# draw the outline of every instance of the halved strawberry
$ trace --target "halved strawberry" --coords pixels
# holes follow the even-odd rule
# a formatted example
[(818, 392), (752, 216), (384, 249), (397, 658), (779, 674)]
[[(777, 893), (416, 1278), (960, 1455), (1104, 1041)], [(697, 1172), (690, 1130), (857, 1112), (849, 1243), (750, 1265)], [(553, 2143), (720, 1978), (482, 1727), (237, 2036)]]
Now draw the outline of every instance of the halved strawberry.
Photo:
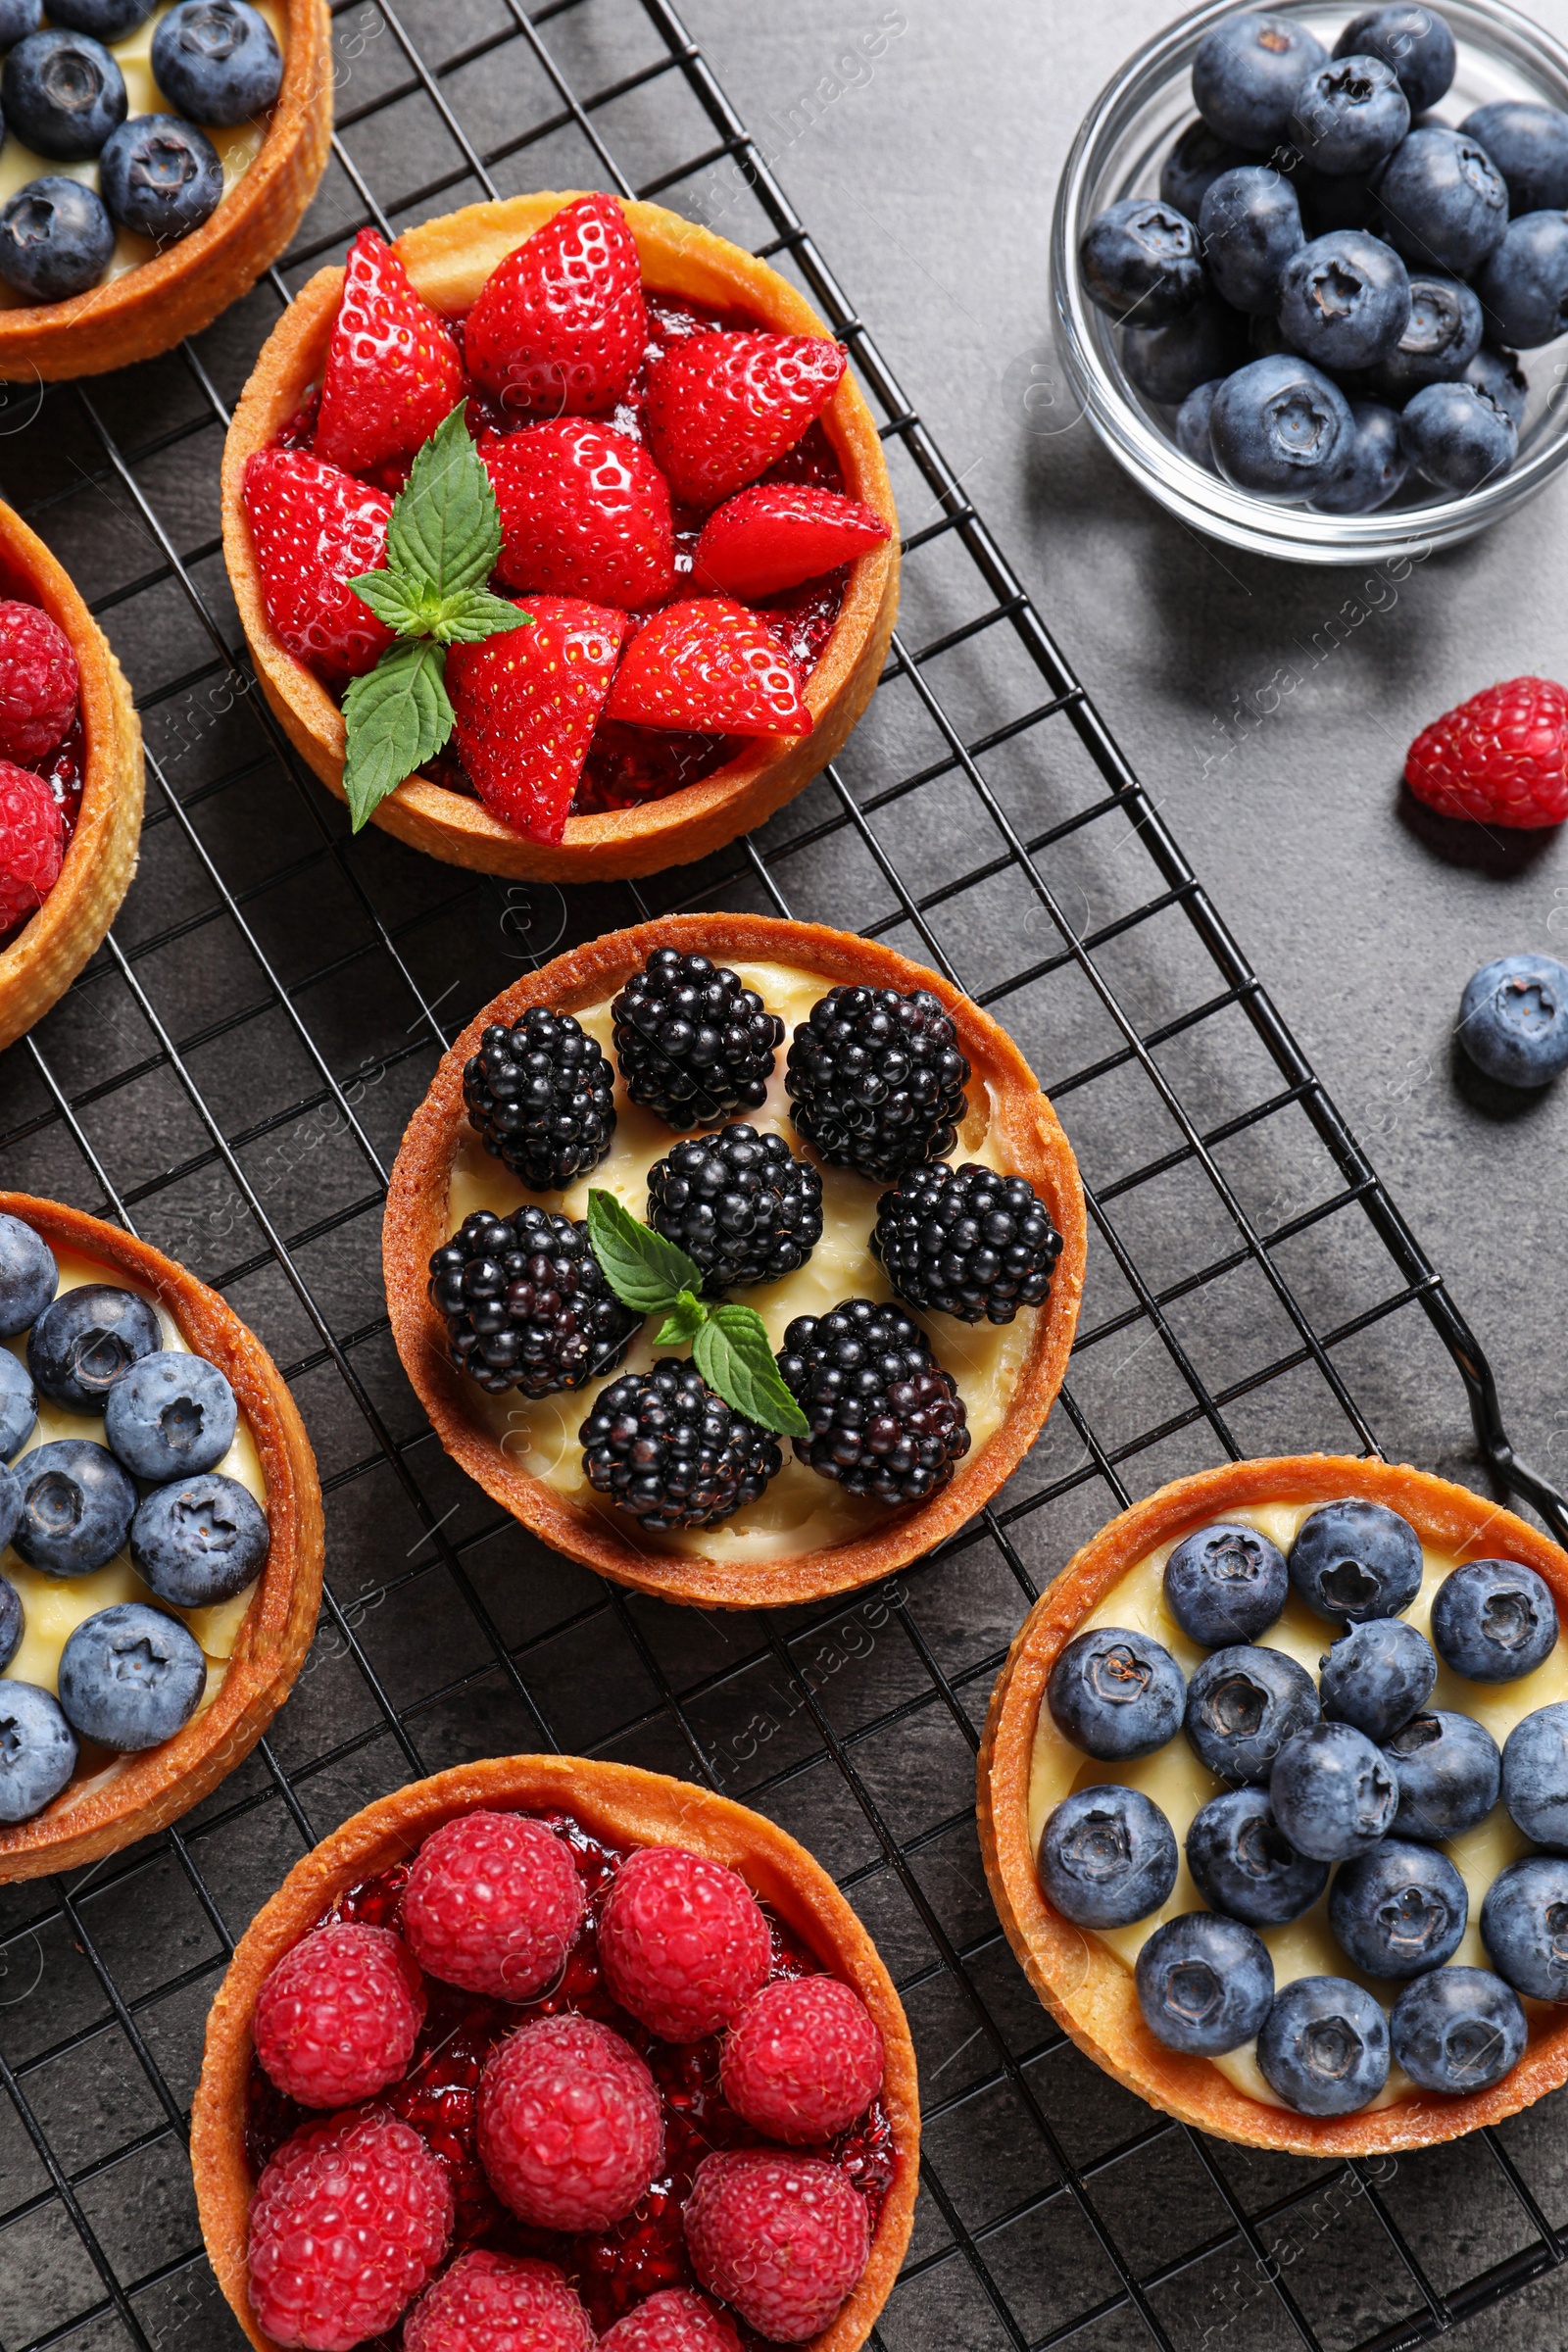
[(804, 703), (802, 676), (762, 619), (730, 599), (686, 600), (655, 613), (626, 650), (606, 706), (608, 717), (644, 725), (741, 735), (807, 735), (812, 730), (811, 714)]
[(848, 363), (845, 349), (831, 339), (717, 330), (693, 335), (667, 348), (649, 371), (647, 391), (648, 435), (653, 453), (682, 504), (712, 507), (760, 474), (799, 439), (830, 400)]
[(637, 250), (619, 203), (605, 195), (590, 195), (564, 208), (501, 262), (486, 282), (465, 324), (465, 352), (471, 374), (500, 395), (513, 416), (529, 412), (543, 416), (609, 414), (624, 396), (649, 339)]
[(519, 833), (548, 842), (560, 842), (573, 795), (630, 623), (625, 613), (583, 601), (548, 595), (529, 595), (525, 607), (534, 623), (471, 645), (453, 645), (446, 656), (446, 684), (455, 711), (455, 743), (485, 807)]
[(385, 565), (386, 536), (393, 501), (383, 492), (303, 452), (270, 448), (253, 453), (246, 466), (243, 494), (261, 574), (264, 601), (272, 628), (294, 658), (334, 682), (355, 677), (370, 670), (394, 640), (391, 634), (347, 584), (352, 578)]
[(326, 463), (360, 473), (416, 452), (462, 398), (466, 380), (463, 364), (447, 324), (416, 293), (401, 261), (374, 229), (368, 226), (358, 234), (348, 252), (342, 296), (324, 365), (315, 454)]
[(674, 588), (673, 534), (667, 483), (644, 449), (621, 433), (587, 419), (562, 417), (484, 443), (482, 454), (496, 493), (505, 536), (497, 570), (504, 584), (521, 590), (541, 589), (628, 609), (661, 605)]
[(705, 523), (694, 552), (693, 574), (698, 581), (746, 601), (773, 595), (847, 563), (889, 538), (888, 525), (875, 511), (856, 500), (824, 490), (791, 485), (760, 485), (745, 490), (716, 510)]

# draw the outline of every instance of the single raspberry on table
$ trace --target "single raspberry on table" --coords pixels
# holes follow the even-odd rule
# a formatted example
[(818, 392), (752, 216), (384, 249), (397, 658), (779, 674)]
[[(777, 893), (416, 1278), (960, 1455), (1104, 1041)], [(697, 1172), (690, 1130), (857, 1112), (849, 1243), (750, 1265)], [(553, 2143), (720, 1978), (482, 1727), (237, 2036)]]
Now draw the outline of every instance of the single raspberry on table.
[(344, 2107), (359, 2102), (403, 2077), (425, 2016), (426, 1998), (418, 1968), (404, 1941), (389, 1929), (338, 1922), (315, 1930), (280, 1960), (261, 1986), (254, 2009), (253, 2035), (259, 2062), (274, 2085), (304, 2106), (318, 2108)]
[(666, 2289), (655, 2294), (622, 2317), (599, 2340), (599, 2352), (741, 2352), (740, 2339), (730, 2320), (703, 2297), (687, 2289)]
[(707, 518), (693, 554), (693, 575), (698, 583), (746, 601), (775, 595), (854, 560), (889, 538), (889, 526), (874, 510), (849, 497), (803, 485), (759, 484), (739, 492)]
[(606, 711), (611, 719), (652, 726), (741, 735), (807, 735), (812, 731), (812, 715), (805, 701), (803, 677), (763, 616), (727, 597), (681, 600), (655, 612), (627, 647), (610, 691)]
[(382, 2108), (371, 2106), (310, 2122), (278, 2149), (263, 2171), (250, 2208), (248, 2256), (252, 2306), (260, 2328), (279, 2345), (315, 2352), (346, 2352), (387, 2329), (430, 2278), (447, 2250), (453, 2223), (453, 2195), (445, 2171), (415, 2131)]
[(464, 346), (468, 368), (479, 382), (498, 394), (514, 421), (525, 415), (609, 415), (625, 396), (649, 338), (637, 249), (618, 202), (599, 193), (566, 205), (502, 261), (492, 272), (465, 321)]
[(721, 2064), (721, 2084), (728, 2104), (759, 2132), (789, 2143), (812, 2143), (834, 2136), (866, 2111), (880, 2086), (884, 2068), (884, 2042), (873, 2017), (852, 1987), (832, 1976), (818, 1974), (767, 1984), (744, 2008), (726, 2039)]
[(586, 1904), (581, 1883), (567, 1846), (539, 1822), (520, 1815), (478, 1811), (446, 1823), (425, 1839), (412, 1867), (404, 1893), (403, 1930), (422, 1968), (442, 1981), (494, 1998), (520, 2001), (533, 1997), (557, 1978), (582, 1926)]
[(561, 2271), (551, 2263), (480, 2249), (461, 2256), (424, 2293), (404, 2324), (404, 2352), (594, 2352), (595, 2334), (586, 2310)]
[(356, 473), (410, 456), (431, 435), (463, 397), (466, 378), (463, 364), (446, 322), (416, 293), (398, 255), (371, 226), (364, 228), (349, 247), (341, 298), (324, 363), (314, 453), (324, 462)]
[(768, 1979), (772, 1945), (766, 1920), (746, 1882), (726, 1866), (681, 1848), (657, 1846), (638, 1849), (622, 1864), (604, 1906), (599, 1931), (601, 1960), (609, 1986), (620, 2005), (658, 2035), (671, 2041), (691, 2041), (728, 2025)]
[(1405, 780), (1415, 797), (1444, 815), (1519, 829), (1555, 825), (1568, 816), (1568, 691), (1552, 681), (1527, 676), (1487, 689), (1440, 717), (1417, 737), (1406, 756)]
[(700, 2165), (682, 2216), (688, 2248), (700, 2283), (731, 2304), (758, 2332), (783, 2344), (805, 2341), (826, 2327), (865, 2270), (871, 2245), (868, 2207), (838, 2167), (823, 2159), (761, 2150), (710, 2154)]
[(607, 2228), (629, 2214), (658, 2173), (663, 2154), (662, 2108), (651, 2072), (639, 2054), (610, 2027), (567, 2011), (534, 2020), (497, 2046), (485, 2065), (478, 2099), (477, 2147), (495, 2193), (521, 2219), (536, 2227), (574, 2231)]
[(526, 427), (489, 444), (483, 454), (500, 511), (505, 540), (496, 569), (504, 584), (519, 592), (542, 590), (629, 610), (661, 605), (674, 587), (674, 548), (668, 485), (645, 451), (623, 433), (586, 418), (565, 417)]
[(321, 676), (335, 683), (368, 672), (394, 641), (392, 634), (348, 585), (353, 578), (384, 566), (392, 500), (382, 491), (306, 454), (274, 447), (254, 452), (247, 462), (242, 490), (270, 623), (289, 654)]
[(649, 370), (647, 390), (648, 434), (653, 455), (680, 503), (705, 509), (717, 505), (768, 468), (798, 441), (830, 401), (848, 363), (844, 347), (830, 338), (715, 330), (693, 335), (668, 347)]
[(22, 763), (42, 760), (60, 744), (75, 716), (79, 693), (79, 673), (73, 648), (63, 629), (42, 609), (20, 601), (0, 600), (0, 757)]
[(0, 936), (10, 932), (41, 906), (58, 878), (65, 849), (65, 828), (62, 814), (46, 780), (6, 760), (0, 760)]
[(454, 743), (484, 805), (514, 830), (543, 841), (561, 841), (578, 779), (631, 621), (623, 612), (567, 598), (531, 593), (521, 605), (532, 622), (476, 644), (453, 645), (447, 656), (446, 682), (455, 712)]

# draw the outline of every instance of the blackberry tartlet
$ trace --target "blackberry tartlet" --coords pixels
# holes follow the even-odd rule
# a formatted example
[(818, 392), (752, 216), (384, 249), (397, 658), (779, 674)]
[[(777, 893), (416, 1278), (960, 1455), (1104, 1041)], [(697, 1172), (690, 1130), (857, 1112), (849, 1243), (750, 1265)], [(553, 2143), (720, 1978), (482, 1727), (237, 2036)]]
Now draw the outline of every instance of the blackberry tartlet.
[(963, 1403), (953, 1376), (938, 1365), (918, 1326), (895, 1306), (853, 1298), (822, 1317), (805, 1316), (789, 1324), (779, 1361), (780, 1373), (810, 1423), (808, 1436), (795, 1440), (797, 1456), (819, 1475), (896, 1508), (928, 1500), (950, 1482), (970, 1442)]
[(430, 1260), (430, 1296), (445, 1323), (452, 1363), (495, 1396), (514, 1390), (533, 1398), (575, 1388), (613, 1369), (624, 1355), (639, 1320), (612, 1294), (588, 1245), (586, 1226), (527, 1202), (510, 1220), (476, 1211)]
[(869, 1245), (899, 1297), (917, 1308), (938, 1310), (969, 1323), (1012, 1321), (1019, 1307), (1043, 1303), (1062, 1244), (1043, 1202), (1026, 1180), (972, 1163), (956, 1167), (935, 1162), (906, 1172), (896, 1187), (882, 1196)]
[(665, 947), (654, 950), (642, 971), (633, 973), (612, 1003), (614, 1054), (628, 1096), (678, 1133), (711, 1125), (739, 1108), (758, 1108), (765, 1099), (777, 1050), (783, 1043), (785, 1023), (726, 967), (713, 965), (707, 957)]
[(953, 1150), (968, 1107), (964, 1091), (971, 1074), (949, 1013), (940, 1000), (924, 987), (907, 992), (850, 985), (829, 991), (796, 1034), (789, 1053), (787, 1084), (794, 1124), (831, 1165), (847, 1167), (873, 1181), (892, 1183), (906, 1170), (940, 1158)]
[(487, 1026), (465, 1067), (463, 1089), (468, 1116), (485, 1147), (533, 1191), (562, 1190), (598, 1165), (610, 1150), (615, 1127), (612, 1094), (614, 1073), (597, 1040), (586, 1036), (572, 1015), (531, 1005), (515, 1024)]
[(707, 1288), (713, 1291), (776, 1281), (804, 1266), (822, 1234), (822, 1183), (816, 1167), (793, 1156), (784, 1138), (734, 1122), (712, 1136), (682, 1141), (649, 1171), (649, 1220), (655, 1230), (683, 1249), (702, 1270)]

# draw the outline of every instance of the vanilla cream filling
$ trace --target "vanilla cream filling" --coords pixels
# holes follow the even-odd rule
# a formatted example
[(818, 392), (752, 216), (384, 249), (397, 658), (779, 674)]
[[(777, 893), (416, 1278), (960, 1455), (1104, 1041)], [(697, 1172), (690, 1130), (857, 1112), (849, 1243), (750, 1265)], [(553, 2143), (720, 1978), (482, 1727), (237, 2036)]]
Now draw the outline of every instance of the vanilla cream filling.
[[(176, 0), (164, 0), (140, 26), (109, 46), (124, 79), (128, 121), (150, 113), (177, 115), (180, 111), (165, 99), (152, 75), (151, 45), (160, 21)], [(8, 129), (0, 156), (0, 208), (31, 181), (49, 174), (70, 177), (97, 189), (99, 185), (98, 157), (63, 162), (38, 155)], [(216, 149), (223, 168), (225, 201), (260, 152), (271, 121), (270, 114), (231, 127), (196, 124)], [(115, 247), (100, 283), (106, 283), (153, 260), (162, 248), (153, 240), (117, 223)], [(279, 0), (253, 0), (286, 55), (286, 9)], [(25, 296), (0, 282), (0, 308), (35, 308)]]
[[(1156, 1753), (1124, 1766), (1088, 1757), (1061, 1735), (1043, 1699), (1033, 1744), (1029, 1792), (1029, 1837), (1034, 1853), (1049, 1813), (1074, 1788), (1118, 1782), (1137, 1788), (1158, 1805), (1169, 1821), (1180, 1850), (1195, 1814), (1226, 1786), (1198, 1759), (1182, 1732)], [(1552, 1652), (1534, 1673), (1507, 1684), (1479, 1684), (1458, 1676), (1442, 1661), (1429, 1706), (1470, 1714), (1488, 1730), (1500, 1747), (1521, 1717), (1568, 1696), (1568, 1647), (1560, 1636)], [(1161, 1642), (1189, 1678), (1207, 1653), (1182, 1631), (1165, 1603), (1162, 1579), (1175, 1538), (1136, 1564), (1083, 1621), (1082, 1629), (1122, 1626)], [(1312, 1974), (1355, 1980), (1391, 2010), (1403, 1982), (1369, 1978), (1354, 1968), (1331, 1932), (1327, 1889), (1312, 1908), (1293, 1923), (1259, 1931), (1273, 1960), (1276, 1988)], [(1469, 1900), (1468, 1923), (1451, 1964), (1491, 1968), (1479, 1931), (1482, 1900), (1499, 1870), (1533, 1848), (1499, 1801), (1486, 1821), (1442, 1848), (1464, 1877)], [(1205, 1908), (1182, 1853), (1173, 1891), (1161, 1909), (1123, 1929), (1089, 1931), (1129, 1969), (1128, 2002), (1137, 2001), (1129, 1977), (1145, 1939), (1168, 1917)], [(1335, 1628), (1311, 1612), (1293, 1591), (1280, 1619), (1261, 1638), (1261, 1645), (1284, 1650), (1316, 1678), (1320, 1660), (1335, 1638)], [(1317, 1502), (1249, 1505), (1215, 1517), (1254, 1527), (1287, 1552), (1301, 1522)], [(1257, 2066), (1254, 2042), (1209, 2061), (1240, 2090), (1263, 2103), (1284, 2107)], [(1426, 1635), (1437, 1588), (1458, 1563), (1454, 1556), (1423, 1544), (1423, 1586), (1404, 1618)], [(1372, 2108), (1386, 2107), (1413, 2094), (1414, 2084), (1395, 2065)], [(1532, 2021), (1558, 2014), (1554, 2005), (1525, 2001)]]
[[(498, 1398), (466, 1381), (472, 1412), (515, 1465), (553, 1487), (586, 1515), (604, 1517), (625, 1543), (726, 1562), (761, 1564), (855, 1540), (887, 1521), (887, 1507), (846, 1492), (797, 1460), (788, 1438), (780, 1440), (785, 1464), (760, 1499), (713, 1527), (654, 1536), (596, 1493), (584, 1475), (579, 1431), (599, 1391), (625, 1372), (644, 1370), (661, 1354), (689, 1355), (689, 1348), (655, 1350), (650, 1319), (616, 1369), (582, 1389), (532, 1401), (513, 1394)], [(731, 967), (786, 1024), (764, 1106), (736, 1116), (786, 1139), (793, 1153), (817, 1165), (823, 1184), (823, 1235), (806, 1264), (791, 1276), (732, 1294), (759, 1311), (777, 1349), (793, 1317), (826, 1312), (848, 1298), (892, 1298), (892, 1287), (867, 1246), (882, 1186), (823, 1163), (790, 1121), (784, 1070), (792, 1035), (833, 984), (821, 976), (771, 963), (738, 963)], [(661, 1120), (629, 1101), (617, 1074), (614, 1090), (617, 1122), (611, 1152), (587, 1177), (564, 1193), (531, 1194), (481, 1143), (465, 1121), (454, 1161), (449, 1192), (449, 1230), (478, 1209), (509, 1215), (527, 1200), (579, 1220), (586, 1216), (590, 1189), (611, 1191), (639, 1220), (648, 1218), (648, 1171), (678, 1140)], [(1000, 1427), (1030, 1347), (1039, 1309), (1022, 1309), (1011, 1324), (971, 1326), (940, 1313), (919, 1318), (939, 1363), (955, 1377), (965, 1406), (973, 1455)], [(969, 1111), (953, 1156), (1008, 1172), (995, 1102), (977, 1078), (970, 1078)], [(574, 1015), (613, 1063), (612, 995)]]

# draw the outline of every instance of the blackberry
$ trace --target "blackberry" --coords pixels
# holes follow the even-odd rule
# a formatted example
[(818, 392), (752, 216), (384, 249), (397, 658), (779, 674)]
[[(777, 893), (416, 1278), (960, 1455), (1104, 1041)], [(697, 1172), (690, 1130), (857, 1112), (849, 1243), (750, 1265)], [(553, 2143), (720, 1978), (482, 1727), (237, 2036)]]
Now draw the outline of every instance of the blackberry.
[(589, 1246), (587, 1225), (526, 1202), (508, 1219), (483, 1211), (472, 1213), (430, 1260), (429, 1296), (446, 1323), (451, 1362), (494, 1395), (515, 1390), (532, 1398), (580, 1387), (618, 1364), (641, 1321), (612, 1292)]
[(653, 951), (643, 971), (632, 974), (612, 1004), (614, 1052), (629, 1097), (680, 1133), (716, 1123), (740, 1107), (760, 1107), (784, 1033), (783, 1020), (766, 1010), (757, 991), (744, 987), (736, 973), (702, 956), (662, 948)]
[(760, 1134), (748, 1123), (731, 1123), (714, 1136), (683, 1140), (649, 1170), (649, 1221), (660, 1234), (680, 1246), (700, 1268), (709, 1291), (774, 1280), (803, 1266), (822, 1233), (821, 1176), (813, 1166), (793, 1157), (784, 1139), (775, 1133)]
[(789, 1052), (786, 1082), (795, 1125), (828, 1161), (885, 1184), (895, 1182), (905, 1170), (947, 1155), (956, 1141), (956, 1127), (966, 1115), (969, 1063), (958, 1049), (953, 1022), (934, 994), (839, 986), (818, 1002), (796, 1032)]
[(971, 1162), (956, 1168), (940, 1162), (907, 1171), (881, 1199), (869, 1246), (899, 1297), (919, 1309), (938, 1309), (966, 1322), (1010, 1323), (1020, 1306), (1038, 1306), (1046, 1298), (1062, 1243), (1042, 1201), (1025, 1178), (1005, 1176)]
[(870, 1495), (891, 1506), (927, 1501), (945, 1487), (970, 1445), (965, 1409), (953, 1377), (935, 1362), (920, 1328), (893, 1304), (854, 1298), (823, 1316), (799, 1316), (788, 1326), (778, 1363), (781, 1376), (810, 1424), (810, 1436), (794, 1441), (798, 1459), (854, 1494)]
[(531, 1006), (513, 1027), (492, 1023), (482, 1034), (478, 1051), (464, 1067), (464, 1094), (469, 1119), (488, 1152), (502, 1160), (526, 1186), (535, 1191), (562, 1190), (598, 1165), (609, 1151), (617, 1120), (612, 1103), (613, 1072), (600, 1046), (569, 1013)]
[(712, 1393), (690, 1361), (665, 1356), (645, 1373), (623, 1375), (601, 1393), (580, 1430), (584, 1469), (594, 1488), (657, 1533), (714, 1524), (759, 1498), (783, 1463), (778, 1442)]

